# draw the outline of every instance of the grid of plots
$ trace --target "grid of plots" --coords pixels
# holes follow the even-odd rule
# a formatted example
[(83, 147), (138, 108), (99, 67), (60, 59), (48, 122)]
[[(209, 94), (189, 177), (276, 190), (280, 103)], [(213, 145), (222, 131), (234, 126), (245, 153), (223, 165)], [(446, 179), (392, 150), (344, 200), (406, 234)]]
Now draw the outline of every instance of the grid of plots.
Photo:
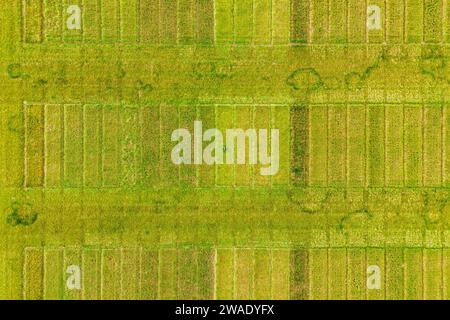
[[(193, 187), (253, 187), (262, 186), (333, 187), (345, 188), (422, 187), (448, 188), (450, 184), (450, 112), (448, 105), (439, 103), (423, 104), (316, 104), (295, 106), (279, 105), (198, 105), (194, 107), (183, 105), (123, 105), (39, 104), (24, 103), (23, 112), (11, 111), (4, 113), (4, 148), (9, 160), (4, 162), (12, 170), (4, 170), (0, 181), (4, 187), (49, 188), (108, 188), (129, 187), (148, 188), (170, 186)], [(199, 165), (176, 166), (170, 158), (175, 142), (171, 141), (172, 132), (179, 128), (188, 129), (193, 135), (196, 120), (201, 120), (204, 130), (216, 128), (224, 132), (228, 128), (270, 128), (279, 130), (279, 172), (273, 177), (260, 175), (261, 164)], [(246, 153), (250, 142), (246, 139)]]
[[(223, 186), (251, 186), (275, 184), (289, 184), (289, 156), (283, 156), (280, 162), (280, 169), (276, 177), (271, 179), (260, 174), (261, 165), (192, 165), (176, 166), (171, 159), (171, 152), (176, 143), (171, 141), (172, 132), (179, 128), (186, 128), (193, 134), (194, 121), (201, 120), (204, 130), (216, 128), (225, 130), (229, 128), (255, 129), (278, 128), (282, 137), (279, 148), (282, 155), (289, 155), (289, 106), (253, 105), (199, 105), (195, 106), (162, 104), (141, 106), (131, 105), (96, 105), (24, 103), (22, 113), (11, 107), (4, 115), (5, 130), (9, 123), (15, 123), (16, 130), (6, 130), (2, 134), (9, 137), (11, 142), (3, 146), (9, 150), (10, 164), (15, 163), (19, 169), (15, 171), (5, 171), (1, 181), (3, 186), (33, 188), (79, 188), (83, 187), (94, 188), (138, 187), (145, 188), (172, 186), (206, 187)], [(245, 149), (249, 150), (248, 140)]]
[[(148, 249), (138, 248), (98, 249), (56, 248), (27, 248), (24, 253), (23, 278), (23, 298), (28, 299), (234, 299), (291, 299), (295, 300), (310, 299), (446, 299), (450, 298), (449, 276), (450, 250), (441, 248), (363, 248), (267, 249), (263, 248), (205, 249)], [(66, 282), (73, 273), (67, 271), (70, 266), (77, 266), (80, 272), (80, 290), (70, 290)], [(367, 289), (368, 271), (369, 266), (377, 268), (379, 277), (377, 289)]]
[[(335, 44), (351, 44), (384, 43), (396, 44), (409, 43), (436, 43), (445, 44), (450, 42), (449, 5), (448, 0), (371, 0), (172, 0), (76, 0), (72, 1), (44, 0), (31, 1), (23, 0), (23, 39), (25, 43), (117, 43), (163, 45), (224, 45), (228, 44), (241, 45)], [(70, 15), (65, 12), (70, 5), (78, 5), (82, 12), (81, 28), (77, 30), (67, 30), (66, 21)], [(379, 10), (379, 28), (373, 29), (367, 27), (368, 15), (372, 15), (367, 6), (377, 6)]]
[(447, 105), (438, 104), (355, 104), (342, 104), (312, 105), (303, 111), (309, 119), (310, 127), (306, 158), (309, 170), (300, 182), (305, 181), (309, 186), (332, 187), (448, 187), (450, 182), (449, 140), (450, 126), (449, 109)]
[[(92, 94), (98, 104), (23, 103), (0, 106), (0, 183), (4, 213), (39, 214), (36, 225), (14, 226), (5, 224), (0, 263), (0, 297), (37, 299), (450, 299), (450, 259), (448, 219), (450, 176), (450, 111), (448, 103), (429, 101), (418, 85), (413, 87), (390, 84), (392, 90), (415, 96), (412, 102), (404, 103), (385, 98), (386, 93), (368, 86), (373, 102), (329, 98), (294, 104), (251, 104), (207, 104), (175, 105), (170, 102), (141, 105), (131, 104), (106, 104), (105, 95)], [(450, 41), (449, 0), (22, 0), (21, 25), (22, 43), (46, 46), (124, 44), (128, 50), (135, 46), (218, 46), (262, 46), (323, 45), (324, 53), (333, 45), (342, 45), (352, 57), (351, 44), (392, 44), (395, 50), (403, 44), (434, 44), (443, 49)], [(276, 128), (280, 130), (280, 172), (272, 178), (259, 175), (260, 165), (174, 166), (170, 160), (172, 131), (183, 127), (192, 132), (194, 120), (201, 120), (205, 128)], [(81, 8), (81, 30), (66, 28), (67, 8), (73, 4)], [(178, 202), (169, 189), (177, 187), (208, 188), (200, 197), (191, 194)], [(71, 290), (66, 284), (71, 266), (81, 267), (81, 290)], [(368, 266), (379, 266), (381, 278), (379, 290), (368, 290)], [(368, 5), (380, 8), (380, 28), (367, 28)], [(263, 186), (258, 198), (226, 189)], [(44, 244), (93, 244), (89, 247), (30, 247)], [(100, 74), (109, 63), (94, 58), (91, 63)], [(140, 189), (148, 192), (108, 192), (107, 188)], [(268, 187), (293, 186), (279, 196)], [(324, 54), (322, 60), (338, 71), (337, 66)], [(41, 75), (52, 57), (39, 64)], [(133, 63), (136, 69), (148, 60), (143, 58)], [(448, 82), (444, 76), (440, 80), (445, 94)], [(65, 90), (50, 82), (49, 90)], [(28, 94), (30, 87), (22, 89), (20, 100)], [(287, 59), (303, 59), (301, 53)], [(154, 192), (153, 187), (161, 187), (164, 192)], [(164, 89), (172, 94), (169, 81)], [(78, 81), (68, 81), (68, 89)], [(261, 248), (245, 248), (250, 243)]]
[[(205, 249), (188, 249), (182, 250), (172, 249), (150, 250), (139, 248), (111, 249), (71, 249), (63, 248), (47, 249), (27, 248), (24, 253), (23, 294), (23, 299), (103, 299), (107, 300), (116, 299), (174, 299), (178, 297), (182, 299), (213, 299), (213, 269), (214, 257), (213, 250)], [(81, 290), (71, 290), (66, 286), (67, 270), (69, 266), (77, 266), (81, 272)]]

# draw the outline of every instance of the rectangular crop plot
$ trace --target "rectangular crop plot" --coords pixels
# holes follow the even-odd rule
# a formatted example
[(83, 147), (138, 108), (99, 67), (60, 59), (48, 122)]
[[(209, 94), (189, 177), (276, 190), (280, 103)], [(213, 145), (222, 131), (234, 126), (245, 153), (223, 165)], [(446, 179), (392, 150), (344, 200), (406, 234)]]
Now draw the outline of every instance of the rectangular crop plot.
[[(25, 134), (22, 138), (24, 145), (24, 170), (23, 175), (26, 187), (71, 188), (116, 188), (120, 186), (152, 188), (163, 185), (182, 185), (189, 187), (216, 185), (231, 187), (237, 186), (266, 185), (271, 183), (268, 178), (261, 175), (262, 169), (268, 165), (257, 164), (253, 166), (236, 162), (241, 141), (236, 139), (226, 142), (226, 130), (237, 125), (245, 132), (254, 128), (258, 130), (272, 127), (280, 131), (282, 135), (292, 135), (292, 139), (303, 140), (301, 150), (297, 146), (297, 140), (280, 139), (278, 149), (287, 155), (291, 153), (294, 159), (282, 156), (279, 160), (277, 181), (272, 182), (278, 185), (288, 185), (289, 179), (298, 184), (305, 184), (307, 165), (307, 138), (304, 134), (308, 131), (306, 113), (299, 109), (300, 113), (283, 105), (271, 106), (262, 105), (254, 106), (233, 105), (201, 106), (192, 110), (187, 106), (165, 105), (122, 105), (108, 104), (104, 105), (90, 104), (29, 104), (24, 102), (22, 114), (25, 122)], [(194, 164), (194, 148), (191, 149), (192, 163), (181, 167), (172, 164), (171, 153), (176, 144), (171, 138), (172, 133), (181, 125), (185, 128), (190, 128), (190, 133), (194, 134), (194, 123), (198, 117), (201, 121), (205, 131), (217, 125), (223, 129), (223, 143), (235, 144), (235, 149), (224, 152), (222, 161), (227, 162), (228, 153), (234, 154), (234, 165), (226, 165), (215, 171), (215, 165), (204, 163)], [(250, 136), (246, 136), (243, 152), (247, 161), (252, 153)], [(270, 137), (268, 137), (268, 152), (270, 156)], [(258, 145), (258, 134), (253, 141)], [(297, 148), (295, 152), (289, 149), (293, 147)], [(289, 126), (292, 122), (294, 129)]]
[(61, 2), (50, 0), (23, 0), (23, 34), (25, 43), (94, 43), (98, 44), (117, 43), (158, 45), (193, 44), (212, 44), (214, 37), (214, 0), (189, 0), (183, 1), (171, 0), (121, 0), (117, 1), (103, 0), (92, 0), (65, 2)]
[(435, 299), (446, 293), (441, 281), (447, 279), (444, 273), (448, 254), (443, 249), (401, 248), (379, 249), (375, 248), (327, 249), (243, 249), (181, 249), (107, 248), (103, 249), (77, 248), (27, 248), (24, 253), (24, 264), (23, 275), (25, 299), (70, 299), (74, 298), (93, 299), (108, 299), (112, 298), (129, 299), (294, 299)]
[[(435, 0), (375, 1), (368, 3), (362, 0), (335, 1), (317, 0), (244, 0), (240, 1), (228, 0), (123, 0), (115, 1), (99, 0), (88, 0), (68, 3), (51, 0), (22, 0), (23, 42), (31, 44), (46, 43), (78, 43), (103, 44), (112, 43), (156, 45), (172, 46), (177, 45), (229, 45), (234, 44), (242, 46), (259, 45), (299, 45), (327, 43), (331, 44), (360, 43), (443, 43), (447, 37), (446, 24), (446, 0)], [(371, 23), (376, 27), (367, 27)]]
[[(23, 146), (23, 171), (21, 175), (26, 187), (69, 188), (115, 188), (121, 186), (150, 188), (166, 185), (182, 185), (193, 188), (197, 186), (218, 186), (227, 187), (261, 185), (328, 186), (375, 187), (444, 186), (447, 180), (446, 123), (448, 108), (439, 104), (422, 105), (418, 104), (361, 105), (357, 104), (339, 105), (301, 105), (289, 107), (281, 105), (271, 106), (231, 105), (203, 106), (190, 110), (188, 106), (160, 105), (142, 105), (45, 104), (24, 102), (20, 117), (24, 120), (25, 135), (19, 137)], [(281, 154), (277, 177), (272, 181), (261, 175), (263, 165), (236, 164), (219, 166), (206, 163), (176, 166), (171, 162), (171, 152), (176, 143), (171, 140), (171, 134), (180, 125), (193, 131), (195, 118), (202, 119), (204, 131), (215, 126), (223, 130), (225, 144), (227, 128), (240, 127), (244, 130), (273, 127), (289, 138), (280, 140), (278, 149)], [(250, 147), (247, 136), (244, 150), (248, 159)], [(232, 150), (228, 150), (222, 154), (224, 163)], [(233, 155), (237, 157), (236, 139)]]
[[(25, 299), (101, 299), (162, 299), (170, 297), (184, 299), (211, 299), (213, 294), (214, 273), (213, 275), (214, 250), (171, 250), (162, 249), (155, 251), (139, 248), (102, 249), (78, 248), (26, 248), (24, 255), (24, 265), (23, 274)], [(173, 284), (166, 283), (173, 280)], [(165, 268), (169, 264), (171, 268)]]

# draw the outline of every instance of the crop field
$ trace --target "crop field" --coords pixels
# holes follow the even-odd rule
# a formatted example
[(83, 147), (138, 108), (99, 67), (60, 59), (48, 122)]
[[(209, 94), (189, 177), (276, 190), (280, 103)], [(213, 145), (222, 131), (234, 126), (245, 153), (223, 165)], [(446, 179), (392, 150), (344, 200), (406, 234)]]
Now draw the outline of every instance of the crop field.
[[(0, 299), (296, 299), (450, 299), (450, 0), (0, 0)], [(232, 130), (246, 132), (243, 143), (230, 144)]]

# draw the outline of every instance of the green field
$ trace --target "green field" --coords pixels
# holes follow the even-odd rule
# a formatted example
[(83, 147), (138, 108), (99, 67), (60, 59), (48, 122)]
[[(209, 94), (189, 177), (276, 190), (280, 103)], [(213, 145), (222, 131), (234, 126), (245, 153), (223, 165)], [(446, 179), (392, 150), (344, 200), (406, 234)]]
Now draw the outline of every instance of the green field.
[[(450, 299), (450, 0), (0, 0), (0, 299)], [(279, 172), (271, 177), (260, 175), (261, 164), (175, 165), (171, 159), (173, 130), (184, 128), (194, 131), (194, 121), (202, 121), (205, 128), (279, 129)], [(69, 29), (67, 8), (74, 5), (80, 9), (80, 28)], [(381, 283), (377, 289), (368, 287), (368, 267), (379, 266)], [(69, 288), (72, 266), (80, 269), (80, 287)], [(369, 5), (380, 9), (379, 21), (375, 19)]]

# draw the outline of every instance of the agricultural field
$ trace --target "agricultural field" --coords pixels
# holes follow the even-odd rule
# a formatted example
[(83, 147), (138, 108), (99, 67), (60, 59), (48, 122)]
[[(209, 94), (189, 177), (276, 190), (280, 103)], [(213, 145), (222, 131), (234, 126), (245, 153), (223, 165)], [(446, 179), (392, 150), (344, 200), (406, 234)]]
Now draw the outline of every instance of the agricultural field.
[[(227, 299), (450, 299), (450, 0), (0, 0), (0, 299)], [(229, 134), (247, 133), (242, 143)]]

